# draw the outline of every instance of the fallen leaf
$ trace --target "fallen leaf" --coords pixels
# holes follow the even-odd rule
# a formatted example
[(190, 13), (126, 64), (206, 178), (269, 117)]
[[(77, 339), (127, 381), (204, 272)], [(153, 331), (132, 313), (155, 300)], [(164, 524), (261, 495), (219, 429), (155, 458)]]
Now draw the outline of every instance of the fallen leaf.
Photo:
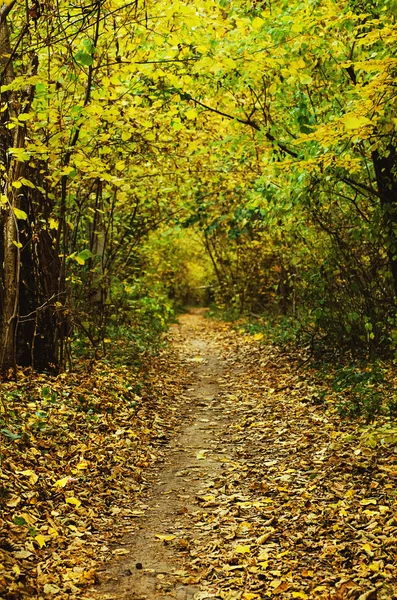
[(34, 471), (30, 470), (26, 470), (22, 471), (17, 472), (19, 473), (29, 477), (29, 482), (33, 485), (37, 482), (39, 478), (37, 474)]
[(44, 590), (43, 590), (45, 595), (50, 595), (59, 594), (61, 590), (60, 589), (57, 585), (46, 583), (44, 586)]
[(282, 593), (288, 590), (290, 586), (290, 585), (288, 582), (282, 581), (278, 586), (273, 589), (273, 594), (277, 595)]
[(54, 487), (64, 488), (69, 482), (72, 479), (68, 476), (58, 480), (54, 483)]
[(201, 450), (196, 454), (196, 458), (199, 460), (205, 460), (206, 458), (206, 452), (207, 454), (209, 450)]
[(251, 547), (248, 545), (237, 545), (235, 548), (234, 552), (237, 554), (243, 554), (250, 553), (251, 551)]
[(78, 498), (72, 497), (67, 497), (65, 500), (68, 504), (76, 506), (76, 508), (79, 508), (81, 506), (81, 502)]
[(46, 545), (46, 543), (45, 539), (43, 535), (40, 534), (34, 537), (35, 540), (38, 544), (40, 548), (41, 548)]

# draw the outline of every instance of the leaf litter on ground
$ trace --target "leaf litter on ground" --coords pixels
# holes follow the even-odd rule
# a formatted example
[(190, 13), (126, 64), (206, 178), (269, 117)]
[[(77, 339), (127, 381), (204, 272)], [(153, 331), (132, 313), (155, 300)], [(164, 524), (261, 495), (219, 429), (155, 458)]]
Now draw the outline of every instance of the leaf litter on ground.
[[(300, 371), (301, 356), (293, 358), (275, 346), (264, 346), (260, 337), (244, 336), (226, 325), (201, 319), (201, 334), (214, 337), (224, 364), (217, 401), (228, 418), (227, 425), (214, 430), (215, 445), (208, 453), (222, 455), (222, 471), (213, 479), (203, 480), (190, 530), (183, 533), (181, 580), (199, 582), (200, 590), (195, 597), (246, 600), (270, 597), (286, 599), (391, 600), (397, 597), (397, 457), (396, 438), (384, 436), (393, 426), (387, 420), (371, 426), (341, 420), (331, 403), (317, 403), (311, 370)], [(167, 454), (167, 444), (182, 412), (183, 391), (190, 384), (187, 363), (168, 351), (153, 362), (144, 387), (136, 393), (136, 381), (127, 369), (98, 364), (92, 372), (43, 377), (3, 386), (6, 425), (1, 447), (0, 500), (2, 524), (0, 542), (0, 595), (8, 600), (26, 597), (92, 597), (86, 590), (96, 582), (99, 564), (121, 553), (116, 541), (129, 532), (127, 522), (146, 513), (147, 475), (153, 465)], [(175, 543), (172, 533), (158, 534), (158, 543)], [(204, 466), (208, 451), (202, 449), (200, 459)], [(185, 343), (176, 335), (174, 346)]]
[(97, 568), (112, 552), (112, 546), (123, 528), (123, 520), (144, 514), (145, 506), (140, 499), (146, 485), (146, 470), (164, 455), (164, 444), (170, 435), (177, 417), (176, 396), (180, 396), (186, 384), (186, 377), (173, 353), (168, 351), (150, 359), (144, 367), (145, 372), (135, 372), (129, 367), (113, 367), (100, 361), (92, 368), (84, 367), (77, 371), (53, 377), (42, 375), (27, 375), (20, 371), (18, 381), (1, 384), (0, 418), (3, 424), (0, 438), (0, 597), (10, 600), (43, 596), (62, 598), (80, 598), (86, 588), (97, 581)]
[[(227, 367), (222, 401), (229, 414), (235, 414), (234, 424), (229, 431), (228, 445), (233, 447), (233, 455), (224, 474), (202, 492), (215, 495), (216, 507), (205, 505), (205, 513), (198, 516), (198, 525), (208, 532), (209, 542), (200, 549), (196, 561), (208, 574), (203, 584), (220, 589), (220, 597), (228, 600), (265, 597), (382, 600), (397, 598), (397, 438), (385, 435), (394, 429), (389, 421), (364, 427), (353, 421), (342, 421), (331, 403), (319, 404), (313, 390), (314, 373), (299, 371), (300, 355), (293, 359), (274, 346), (261, 346), (259, 336), (242, 336), (238, 332), (228, 331), (225, 335), (223, 356)], [(366, 443), (371, 435), (378, 443)]]

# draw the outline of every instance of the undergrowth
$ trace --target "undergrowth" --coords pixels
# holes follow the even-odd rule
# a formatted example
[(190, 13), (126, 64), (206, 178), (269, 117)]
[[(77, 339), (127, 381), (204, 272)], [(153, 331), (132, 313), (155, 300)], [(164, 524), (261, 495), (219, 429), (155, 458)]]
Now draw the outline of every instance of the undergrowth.
[[(378, 417), (397, 419), (397, 382), (394, 375), (394, 363), (392, 359), (386, 360), (374, 359), (361, 350), (354, 353), (350, 350), (333, 349), (322, 346), (321, 339), (316, 339), (309, 325), (289, 316), (270, 316), (262, 318), (246, 318), (235, 320), (236, 329), (251, 335), (263, 344), (272, 344), (292, 353), (297, 349), (304, 353), (304, 358), (300, 367), (310, 370), (318, 388), (317, 397), (335, 411), (343, 418), (360, 419), (367, 423), (371, 423)], [(214, 310), (211, 314), (217, 314)]]

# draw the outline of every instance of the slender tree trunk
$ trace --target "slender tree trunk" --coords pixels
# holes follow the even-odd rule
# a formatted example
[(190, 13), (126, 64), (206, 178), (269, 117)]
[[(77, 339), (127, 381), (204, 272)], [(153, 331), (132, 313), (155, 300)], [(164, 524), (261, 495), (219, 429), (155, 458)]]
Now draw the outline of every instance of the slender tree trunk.
[[(1, 253), (0, 260), (1, 283), (0, 306), (1, 313), (0, 330), (0, 371), (6, 371), (11, 367), (15, 367), (15, 332), (18, 297), (18, 290), (17, 281), (19, 269), (19, 258), (18, 249), (13, 242), (16, 241), (17, 232), (16, 219), (12, 206), (17, 202), (17, 194), (15, 194), (10, 181), (4, 177), (2, 184), (2, 199), (1, 238), (0, 243)], [(11, 83), (14, 78), (11, 56), (11, 51), (7, 16), (12, 6), (3, 2), (0, 6), (0, 61), (1, 77), (0, 84), (5, 86)], [(11, 131), (5, 127), (10, 115), (7, 107), (4, 111), (4, 104), (8, 102), (9, 92), (3, 92), (1, 99), (1, 119), (0, 123), (1, 165), (5, 174), (10, 174), (10, 168), (8, 150), (11, 144), (12, 138)]]

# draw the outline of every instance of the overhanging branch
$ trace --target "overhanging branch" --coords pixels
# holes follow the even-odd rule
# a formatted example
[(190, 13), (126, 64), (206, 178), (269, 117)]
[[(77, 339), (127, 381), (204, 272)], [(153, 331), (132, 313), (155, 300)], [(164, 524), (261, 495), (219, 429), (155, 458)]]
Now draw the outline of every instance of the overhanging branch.
[[(184, 99), (189, 100), (211, 112), (218, 114), (228, 119), (237, 121), (238, 122), (249, 126), (257, 131), (263, 131), (260, 125), (251, 119), (242, 119), (230, 114), (205, 104), (202, 102), (194, 98), (188, 93), (180, 93), (181, 97)], [(275, 137), (267, 130), (265, 133), (266, 138), (273, 143), (276, 143), (281, 150), (290, 156), (294, 158), (298, 158), (298, 154), (291, 150), (283, 144), (277, 141)]]

